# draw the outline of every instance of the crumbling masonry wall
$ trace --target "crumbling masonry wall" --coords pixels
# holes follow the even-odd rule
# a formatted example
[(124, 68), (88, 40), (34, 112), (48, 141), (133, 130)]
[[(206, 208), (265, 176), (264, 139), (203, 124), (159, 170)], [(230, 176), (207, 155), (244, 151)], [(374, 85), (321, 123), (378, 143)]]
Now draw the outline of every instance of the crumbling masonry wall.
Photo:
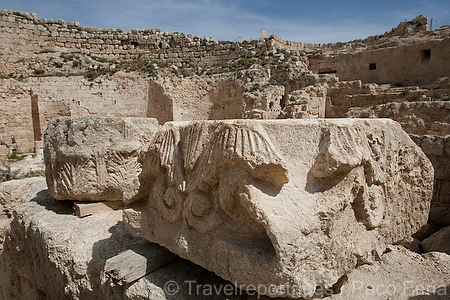
[[(108, 116), (147, 117), (148, 101), (147, 97), (148, 81), (128, 73), (118, 72), (110, 79), (102, 79), (92, 82), (80, 76), (74, 77), (52, 77), (30, 78), (23, 82), (12, 79), (0, 79), (0, 134), (2, 141), (6, 144), (16, 143), (18, 151), (23, 152), (33, 150), (35, 140), (42, 136), (48, 121), (59, 116)], [(33, 115), (32, 102), (36, 111), (38, 115)]]
[[(402, 87), (393, 87), (390, 85), (378, 85), (374, 83), (362, 84), (361, 80), (347, 81), (337, 82), (328, 88), (326, 107), (326, 118), (338, 118), (345, 117), (348, 111), (351, 116), (350, 109), (370, 108), (377, 107), (378, 110), (387, 110), (380, 117), (392, 118), (398, 121), (398, 117), (404, 110), (420, 111), (431, 116), (440, 114), (439, 108), (434, 111), (422, 111), (432, 107), (436, 108), (436, 100), (445, 98), (447, 94), (450, 95), (450, 89), (443, 84), (434, 86), (430, 89), (426, 88), (422, 89), (416, 86)], [(411, 102), (410, 105), (404, 104), (400, 112), (398, 108), (387, 107), (383, 105), (390, 102), (402, 103)], [(429, 104), (421, 105), (417, 105), (413, 102), (425, 101)], [(434, 130), (441, 130), (435, 127)], [(438, 106), (443, 105), (441, 102)], [(435, 132), (429, 134), (436, 134)]]
[(343, 81), (358, 79), (365, 83), (386, 83), (406, 85), (424, 85), (437, 82), (440, 77), (449, 76), (450, 68), (448, 62), (450, 58), (450, 26), (444, 26), (436, 30), (428, 30), (428, 19), (421, 15), (410, 21), (404, 21), (390, 31), (380, 35), (369, 37), (363, 40), (356, 40), (345, 43), (326, 44), (321, 46), (310, 58), (309, 65), (310, 70), (317, 73), (334, 73)]
[[(13, 137), (21, 151), (29, 150), (42, 133), (47, 121), (57, 116), (108, 116), (155, 117), (162, 123), (173, 120), (298, 117), (304, 115), (304, 107), (316, 106), (314, 115), (320, 117), (341, 117), (351, 106), (363, 106), (385, 103), (401, 97), (411, 102), (412, 90), (405, 96), (399, 90), (395, 94), (380, 93), (360, 84), (366, 82), (413, 84), (428, 84), (450, 74), (449, 58), (450, 27), (426, 31), (426, 18), (419, 17), (409, 23), (402, 22), (398, 27), (385, 34), (351, 42), (320, 45), (285, 41), (273, 35), (269, 38), (239, 42), (226, 42), (180, 33), (168, 33), (155, 29), (134, 30), (129, 34), (120, 29), (105, 29), (82, 27), (76, 22), (40, 19), (35, 14), (0, 10), (0, 79), (0, 89), (3, 113), (0, 122), (0, 135), (5, 144), (13, 143)], [(246, 87), (242, 90), (246, 79), (255, 77), (250, 73), (241, 78), (242, 84), (227, 80), (205, 83), (197, 82), (161, 83), (133, 73), (118, 72), (110, 77), (101, 77), (91, 81), (79, 76), (63, 77), (83, 70), (74, 66), (78, 63), (92, 71), (102, 67), (101, 62), (106, 59), (110, 68), (114, 68), (114, 61), (133, 60), (156, 60), (168, 66), (200, 69), (205, 66), (220, 66), (225, 62), (251, 53), (264, 60), (269, 56), (278, 61), (262, 82), (248, 82)], [(293, 53), (288, 51), (296, 51), (296, 64), (284, 65), (285, 58)], [(326, 107), (312, 103), (306, 104), (303, 98), (313, 98), (320, 102), (327, 98)], [(332, 73), (338, 77), (331, 81), (329, 75), (321, 74), (313, 76), (307, 68), (308, 63), (311, 71), (318, 73)], [(350, 79), (360, 79), (357, 84), (342, 82)], [(281, 112), (286, 106), (293, 105), (288, 113)], [(277, 83), (265, 88), (271, 79)], [(258, 86), (264, 88), (252, 92)], [(66, 57), (73, 55), (76, 59)]]
[(450, 67), (448, 63), (450, 59), (450, 38), (448, 37), (440, 40), (432, 40), (411, 45), (397, 46), (354, 53), (348, 53), (329, 56), (316, 56), (310, 58), (310, 70), (316, 73), (334, 73), (343, 81), (358, 79), (365, 83), (392, 83), (406, 85), (423, 85), (435, 82), (441, 77), (448, 76), (450, 72)]
[[(139, 59), (162, 60), (172, 64), (181, 63), (186, 67), (199, 67), (218, 65), (236, 56), (249, 51), (270, 51), (276, 48), (303, 50), (316, 44), (310, 44), (287, 42), (273, 35), (269, 38), (239, 42), (218, 41), (211, 38), (204, 38), (176, 32), (172, 33), (163, 32), (159, 29), (133, 29), (131, 33), (127, 33), (120, 29), (81, 27), (78, 22), (71, 22), (59, 20), (38, 19), (36, 14), (30, 13), (13, 12), (8, 10), (0, 10), (0, 38), (2, 42), (0, 46), (0, 74), (28, 74), (30, 70), (41, 68), (40, 55), (53, 51), (84, 52), (110, 59)], [(20, 53), (13, 50), (17, 48), (21, 48)]]
[(161, 76), (149, 82), (148, 107), (147, 117), (152, 117), (158, 119), (159, 123), (162, 124), (168, 121), (180, 121), (216, 119), (239, 119), (244, 117), (244, 90), (241, 84), (238, 83), (235, 77), (231, 75), (219, 76), (209, 81), (181, 78), (168, 74), (165, 76)]

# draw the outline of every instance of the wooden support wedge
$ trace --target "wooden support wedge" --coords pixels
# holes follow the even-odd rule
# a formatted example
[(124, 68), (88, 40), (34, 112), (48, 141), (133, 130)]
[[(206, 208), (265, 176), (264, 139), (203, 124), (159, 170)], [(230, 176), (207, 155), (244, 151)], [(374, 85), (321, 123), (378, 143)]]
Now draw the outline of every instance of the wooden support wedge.
[(112, 211), (112, 209), (108, 206), (102, 202), (90, 203), (86, 203), (76, 202), (75, 201), (74, 206), (76, 210), (76, 215), (81, 218), (84, 217), (94, 214), (97, 212), (107, 210)]
[(118, 201), (114, 202), (88, 202), (90, 203), (82, 202), (75, 202), (74, 205), (76, 211), (76, 215), (81, 218), (84, 217), (103, 211), (110, 211), (120, 209), (124, 208), (123, 207), (123, 202), (121, 202), (120, 200), (121, 204), (115, 202), (120, 202)]
[(104, 270), (107, 275), (121, 284), (125, 283), (129, 283), (134, 281), (175, 260), (178, 256), (174, 254), (165, 248), (155, 243), (146, 243), (146, 244), (124, 251), (106, 261)]

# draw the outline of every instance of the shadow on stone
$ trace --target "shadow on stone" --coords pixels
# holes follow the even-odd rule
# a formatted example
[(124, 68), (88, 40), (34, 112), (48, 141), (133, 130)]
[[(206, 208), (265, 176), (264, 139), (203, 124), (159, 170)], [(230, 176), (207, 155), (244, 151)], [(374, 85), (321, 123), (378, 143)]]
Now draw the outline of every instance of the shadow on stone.
[[(250, 295), (254, 295), (257, 293), (252, 291), (247, 292), (238, 288), (233, 284), (219, 277), (215, 274), (189, 261), (180, 258), (169, 264), (149, 274), (131, 286), (127, 293), (129, 297), (135, 299), (131, 295), (135, 296), (136, 294), (140, 296), (155, 294), (161, 295), (163, 299), (172, 300), (188, 299), (203, 300), (217, 300), (221, 299), (238, 300), (243, 300), (248, 299)], [(155, 290), (153, 293), (148, 292), (151, 287)]]
[(49, 194), (47, 189), (43, 190), (42, 190), (37, 193), (36, 197), (33, 198), (29, 201), (35, 202), (40, 205), (44, 207), (45, 207), (46, 210), (49, 210), (57, 214), (68, 215), (72, 215), (74, 212), (73, 201), (66, 200), (60, 201), (62, 200), (57, 200), (55, 199)]
[[(158, 297), (162, 299), (173, 300), (185, 299), (208, 300), (222, 299), (239, 300), (248, 299), (250, 293), (248, 293), (236, 287), (231, 283), (224, 280), (215, 274), (187, 260), (179, 258), (168, 264), (131, 283), (120, 283), (107, 276), (104, 272), (106, 261), (111, 258), (128, 249), (137, 248), (141, 245), (148, 243), (147, 239), (133, 237), (125, 228), (123, 222), (120, 221), (108, 230), (112, 235), (108, 238), (95, 242), (92, 249), (92, 258), (88, 265), (88, 274), (91, 279), (92, 286), (102, 289), (102, 294), (108, 295), (109, 299), (140, 299)], [(93, 295), (88, 292), (84, 296), (88, 297)]]
[[(92, 258), (88, 264), (87, 269), (88, 276), (91, 278), (91, 284), (103, 290), (104, 294), (108, 294), (109, 299), (122, 299), (127, 286), (128, 285), (120, 285), (116, 282), (112, 282), (104, 275), (105, 264), (108, 259), (115, 256), (121, 252), (133, 247), (141, 245), (147, 242), (144, 238), (136, 238), (127, 232), (122, 221), (118, 221), (115, 225), (110, 227), (108, 231), (111, 234), (109, 238), (100, 240), (94, 243), (92, 249)], [(88, 293), (86, 297), (90, 296)]]
[(425, 286), (417, 287), (417, 289), (421, 288), (420, 292), (424, 293), (424, 295), (418, 295), (408, 298), (408, 300), (448, 300), (450, 297), (450, 284), (446, 286), (435, 286), (433, 287), (429, 286)]

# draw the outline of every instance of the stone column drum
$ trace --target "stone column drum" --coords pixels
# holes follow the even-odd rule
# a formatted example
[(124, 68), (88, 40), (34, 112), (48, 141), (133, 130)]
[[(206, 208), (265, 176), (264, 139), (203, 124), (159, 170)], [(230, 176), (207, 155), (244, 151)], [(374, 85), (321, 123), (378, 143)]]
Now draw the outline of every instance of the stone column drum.
[(356, 266), (378, 258), (384, 252), (386, 244), (398, 241), (414, 233), (427, 222), (433, 184), (433, 168), (428, 159), (396, 122), (385, 119), (324, 119), (320, 120), (245, 120), (170, 122), (162, 126), (142, 159), (142, 171), (136, 195), (125, 200), (124, 222), (131, 233), (162, 245), (178, 255), (204, 267), (244, 289), (252, 289), (272, 297), (309, 297), (322, 295)]

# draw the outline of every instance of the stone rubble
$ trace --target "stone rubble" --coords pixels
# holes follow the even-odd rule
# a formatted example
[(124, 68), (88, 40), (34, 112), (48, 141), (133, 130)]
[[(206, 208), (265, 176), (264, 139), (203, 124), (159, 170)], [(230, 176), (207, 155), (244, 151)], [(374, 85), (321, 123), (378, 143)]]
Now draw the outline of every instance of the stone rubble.
[(7, 181), (0, 183), (0, 252), (2, 249), (4, 240), (8, 230), (11, 221), (13, 217), (13, 210), (15, 206), (26, 201), (32, 196), (29, 195), (32, 195), (46, 187), (44, 177), (33, 177), (29, 178), (20, 180), (13, 180)]

